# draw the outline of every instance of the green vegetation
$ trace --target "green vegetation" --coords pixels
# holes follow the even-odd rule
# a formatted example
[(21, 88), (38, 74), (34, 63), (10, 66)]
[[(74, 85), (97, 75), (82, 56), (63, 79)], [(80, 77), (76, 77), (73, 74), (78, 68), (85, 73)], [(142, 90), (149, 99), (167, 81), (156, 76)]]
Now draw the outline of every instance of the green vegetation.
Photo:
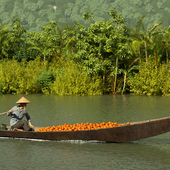
[[(103, 91), (102, 84), (102, 82), (99, 76), (97, 75), (89, 76), (84, 70), (80, 69), (79, 69), (77, 65), (70, 61), (60, 63), (61, 69), (59, 66), (58, 69), (56, 71), (56, 79), (51, 87), (52, 94), (63, 95), (74, 95), (78, 96), (91, 95), (102, 95)], [(63, 69), (64, 71), (60, 70)]]
[(38, 74), (39, 75), (40, 75), (41, 71), (46, 69), (47, 68), (47, 64), (45, 64), (42, 62), (41, 62), (39, 58), (38, 58), (33, 61), (25, 62), (20, 63), (13, 59), (11, 60), (4, 61), (0, 63), (0, 80), (2, 88), (2, 90), (1, 90), (3, 94), (7, 94), (14, 93), (12, 94), (19, 93), (26, 93), (24, 94), (33, 93), (37, 93), (41, 92), (41, 88), (38, 88), (37, 84), (36, 83)]
[(167, 66), (167, 64), (155, 65), (156, 64), (152, 61), (148, 61), (150, 62), (147, 64), (144, 62), (143, 61), (140, 65), (141, 67), (139, 73), (133, 78), (128, 80), (131, 88), (131, 92), (132, 92), (137, 95), (161, 95), (165, 96), (170, 95), (170, 71)]
[(147, 26), (147, 28), (151, 27), (153, 24), (159, 21), (164, 21), (163, 27), (168, 27), (170, 24), (169, 18), (170, 8), (170, 4), (169, 0), (108, 0), (62, 0), (64, 1), (58, 0), (15, 0), (17, 1), (11, 0), (0, 0), (0, 12), (1, 14), (0, 19), (0, 23), (12, 24), (12, 19), (19, 18), (21, 19), (21, 24), (26, 28), (28, 32), (37, 31), (35, 32), (40, 32), (42, 26), (49, 22), (56, 21), (59, 26), (62, 27), (67, 24), (80, 23), (86, 26), (89, 26), (89, 22), (83, 20), (82, 16), (85, 11), (89, 12), (94, 14), (95, 21), (109, 20), (109, 11), (113, 9), (119, 11), (125, 19), (126, 23), (129, 27), (134, 28), (137, 20), (145, 15), (145, 23)]
[(88, 27), (79, 23), (74, 26), (67, 25), (62, 28), (54, 21), (49, 22), (41, 27), (42, 32), (28, 32), (23, 26), (20, 19), (13, 19), (12, 25), (0, 23), (0, 93), (6, 94), (13, 93), (38, 93), (64, 95), (92, 95), (111, 94), (130, 92), (137, 94), (150, 95), (170, 95), (169, 84), (169, 79), (165, 76), (169, 76), (170, 31), (170, 27), (166, 28), (161, 28), (163, 22), (157, 22), (147, 29), (144, 23), (145, 17), (140, 17), (134, 29), (130, 29), (126, 24), (124, 17), (113, 10), (110, 10), (110, 19), (107, 20), (95, 21), (95, 16), (88, 12), (84, 12), (83, 16), (84, 20), (90, 24)]
[(49, 93), (50, 91), (50, 87), (53, 82), (54, 82), (55, 78), (54, 73), (50, 70), (42, 70), (37, 79), (36, 84), (41, 90), (43, 93)]

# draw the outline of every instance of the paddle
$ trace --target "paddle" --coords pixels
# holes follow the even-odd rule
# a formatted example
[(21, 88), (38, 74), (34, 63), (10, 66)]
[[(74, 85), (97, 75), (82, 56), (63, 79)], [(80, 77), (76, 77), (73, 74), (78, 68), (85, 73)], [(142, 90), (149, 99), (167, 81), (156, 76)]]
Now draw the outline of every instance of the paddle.
[[(8, 112), (9, 111), (2, 113), (0, 113), (0, 116), (3, 115), (7, 114)], [(16, 111), (18, 110), (14, 110), (12, 111)]]
[(3, 115), (7, 114), (9, 112), (3, 112), (5, 113), (0, 113), (0, 116)]

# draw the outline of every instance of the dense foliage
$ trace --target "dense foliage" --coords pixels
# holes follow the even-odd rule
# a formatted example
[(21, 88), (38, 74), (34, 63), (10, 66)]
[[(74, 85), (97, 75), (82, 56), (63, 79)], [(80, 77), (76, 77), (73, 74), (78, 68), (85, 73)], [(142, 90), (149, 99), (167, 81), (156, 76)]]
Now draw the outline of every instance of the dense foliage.
[(0, 19), (0, 23), (4, 23), (11, 24), (12, 19), (21, 18), (21, 23), (29, 32), (33, 31), (40, 32), (42, 26), (49, 22), (56, 21), (60, 27), (66, 24), (70, 24), (78, 22), (84, 25), (89, 26), (88, 21), (84, 21), (82, 17), (84, 11), (94, 14), (94, 19), (97, 21), (101, 21), (105, 19), (108, 20), (109, 18), (109, 12), (111, 9), (118, 10), (126, 20), (126, 24), (132, 28), (134, 27), (137, 20), (141, 17), (145, 15), (145, 21), (148, 28), (152, 26), (155, 23), (159, 21), (163, 21), (164, 25), (162, 26), (168, 27), (170, 24), (169, 18), (170, 8), (170, 0), (62, 0), (64, 1), (58, 0), (15, 0), (17, 1), (11, 0), (0, 0), (0, 12), (1, 14)]
[(138, 74), (131, 80), (130, 78), (129, 81), (131, 88), (131, 92), (138, 95), (162, 95), (167, 96), (165, 95), (170, 95), (170, 75), (169, 64), (167, 67), (167, 64), (155, 65), (153, 61), (151, 61), (147, 64), (144, 62), (143, 61), (140, 65), (141, 67)]
[[(44, 61), (40, 61), (40, 58), (36, 58), (34, 61), (24, 62), (20, 63), (13, 59), (13, 60), (4, 61), (0, 63), (0, 93), (7, 94), (23, 93), (27, 94), (32, 93), (38, 93), (42, 92), (46, 94), (52, 93), (50, 94), (65, 95), (74, 95), (78, 96), (83, 95), (102, 95), (102, 86), (101, 79), (97, 76), (90, 77), (87, 73), (82, 70), (78, 69), (76, 65), (71, 62), (64, 63), (64, 61), (62, 66), (58, 67), (51, 66), (49, 70), (47, 70), (48, 62), (44, 63)], [(50, 71), (54, 69), (56, 71)]]
[(7, 94), (14, 93), (12, 94), (19, 93), (26, 93), (24, 94), (32, 93), (36, 93), (41, 92), (41, 88), (38, 88), (36, 81), (37, 81), (37, 76), (39, 76), (42, 70), (46, 69), (47, 68), (47, 64), (45, 64), (38, 59), (38, 58), (33, 61), (27, 62), (29, 63), (25, 62), (20, 63), (13, 59), (11, 60), (6, 61), (2, 61), (0, 64), (0, 75), (1, 91), (3, 94)]
[(52, 94), (63, 95), (73, 95), (77, 96), (92, 95), (102, 95), (103, 91), (102, 84), (102, 82), (99, 76), (97, 75), (89, 76), (83, 69), (79, 69), (77, 65), (70, 61), (64, 62), (62, 60), (62, 64), (60, 61), (60, 67), (57, 67), (56, 72), (55, 70), (56, 78), (56, 79), (51, 87)]
[[(170, 29), (170, 27), (166, 28), (161, 28), (162, 22), (157, 22), (147, 29), (143, 21), (146, 19), (143, 17), (139, 18), (135, 28), (131, 29), (127, 26), (124, 17), (113, 10), (110, 10), (110, 20), (94, 21), (94, 15), (85, 11), (82, 18), (90, 24), (88, 28), (79, 23), (74, 27), (69, 25), (61, 29), (55, 21), (50, 22), (41, 27), (42, 32), (28, 32), (23, 26), (20, 19), (14, 19), (12, 25), (0, 24), (0, 87), (0, 93), (38, 93), (42, 92), (46, 94), (69, 95), (98, 95), (111, 93), (116, 94), (116, 93), (133, 92), (136, 94), (159, 95), (170, 95), (169, 84), (169, 79), (165, 76), (169, 74)], [(156, 76), (159, 80), (156, 81)]]
[(50, 88), (55, 79), (55, 77), (54, 73), (50, 70), (42, 70), (38, 77), (36, 81), (36, 85), (41, 89), (43, 93), (49, 93), (51, 91)]

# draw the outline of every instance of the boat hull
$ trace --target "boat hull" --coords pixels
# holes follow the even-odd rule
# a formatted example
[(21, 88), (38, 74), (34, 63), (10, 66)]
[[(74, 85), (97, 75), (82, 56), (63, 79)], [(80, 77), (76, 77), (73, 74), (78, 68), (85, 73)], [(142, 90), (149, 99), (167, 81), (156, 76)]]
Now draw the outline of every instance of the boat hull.
[(167, 118), (156, 119), (138, 122), (134, 122), (127, 126), (124, 125), (124, 126), (109, 128), (93, 130), (72, 131), (49, 132), (44, 132), (30, 131), (26, 132), (20, 131), (16, 131), (0, 130), (0, 137), (24, 138), (34, 139), (53, 140), (93, 140), (109, 142), (118, 142), (116, 143), (128, 142), (142, 139), (159, 135), (170, 131), (170, 117), (165, 117)]

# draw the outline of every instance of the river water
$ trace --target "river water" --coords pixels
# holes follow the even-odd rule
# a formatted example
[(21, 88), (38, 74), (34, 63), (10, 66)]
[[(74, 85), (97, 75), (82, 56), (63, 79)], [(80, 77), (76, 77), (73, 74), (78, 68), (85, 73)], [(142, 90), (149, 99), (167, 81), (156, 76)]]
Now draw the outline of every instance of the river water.
[[(0, 138), (0, 163), (1, 161), (0, 169), (9, 170), (34, 170), (54, 170), (58, 169), (65, 170), (109, 170), (118, 169), (131, 170), (135, 169), (155, 170), (170, 169), (170, 132), (154, 137), (126, 143), (108, 143), (92, 141), (55, 141), (29, 140), (6, 138)], [(46, 127), (47, 126), (57, 125), (66, 123), (70, 124), (91, 122), (89, 123), (98, 123), (111, 121), (121, 123), (139, 121), (170, 116), (170, 97), (154, 96), (112, 95), (75, 97), (73, 96), (54, 96), (39, 94), (32, 94), (30, 95), (24, 95), (32, 103), (27, 105), (27, 110), (31, 117), (31, 121), (34, 126)], [(1, 95), (0, 98), (0, 113), (4, 112), (12, 108), (15, 104), (23, 95)], [(5, 123), (9, 125), (10, 117), (4, 115), (0, 117), (0, 124)]]

